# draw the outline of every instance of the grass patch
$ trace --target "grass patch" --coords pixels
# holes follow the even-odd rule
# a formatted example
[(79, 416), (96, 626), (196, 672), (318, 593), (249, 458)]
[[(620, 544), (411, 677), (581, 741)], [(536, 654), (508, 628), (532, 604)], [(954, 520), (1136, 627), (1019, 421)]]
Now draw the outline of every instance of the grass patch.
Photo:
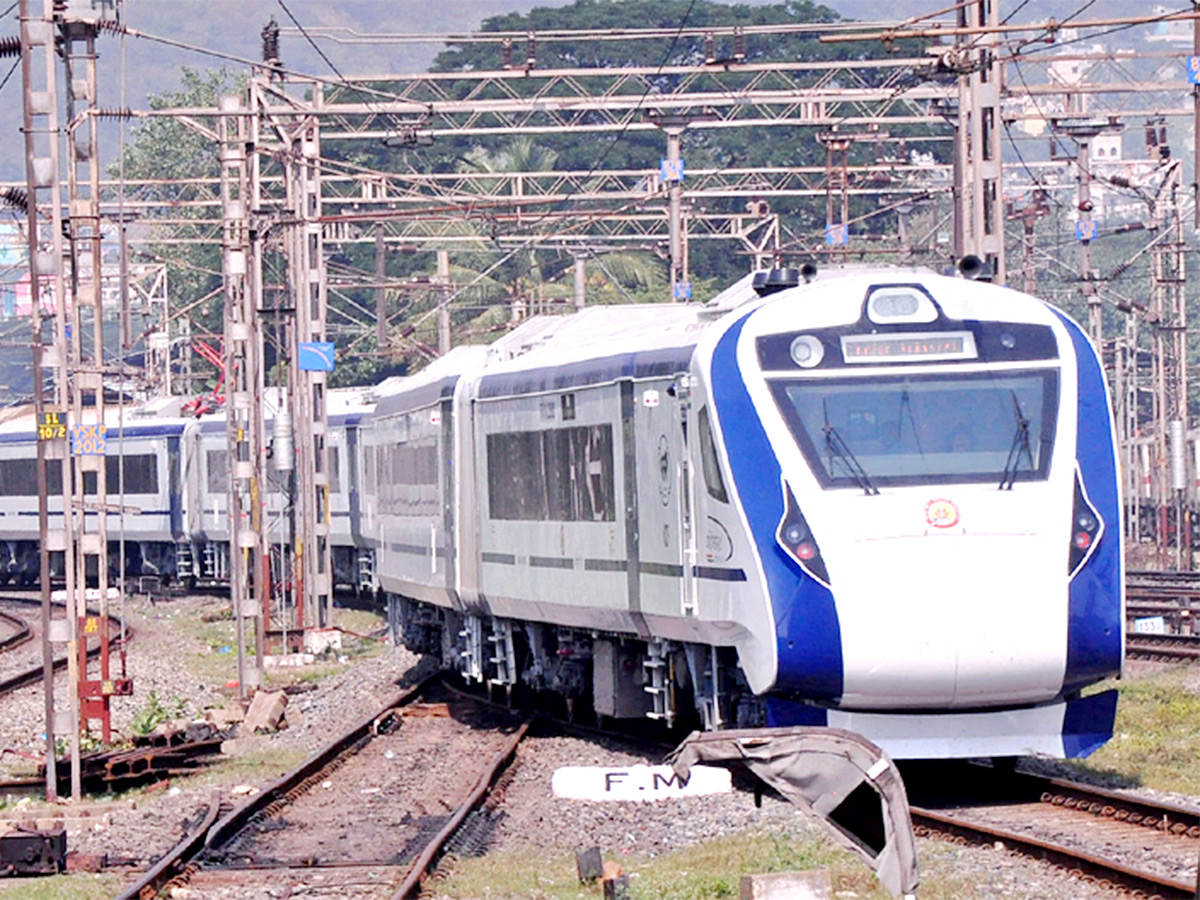
[[(193, 640), (192, 652), (184, 652), (181, 657), (188, 671), (202, 681), (215, 684), (222, 684), (237, 677), (237, 654), (236, 627), (232, 618), (223, 618), (208, 622), (202, 620), (203, 613), (212, 609), (197, 607), (185, 609), (177, 607), (169, 610), (169, 626)], [(253, 650), (253, 630), (249, 629), (246, 635), (249, 652)], [(145, 627), (156, 627), (156, 620), (148, 619)], [(227, 647), (228, 651), (220, 652)]]
[(1101, 688), (1118, 687), (1119, 697), (1113, 740), (1085, 760), (1068, 763), (1076, 771), (1096, 776), (1120, 785), (1140, 786), (1192, 795), (1200, 793), (1200, 767), (1197, 763), (1196, 748), (1200, 740), (1200, 692), (1193, 667), (1176, 667), (1132, 681), (1104, 683)]
[[(206, 622), (201, 616), (222, 611), (220, 604), (204, 604), (185, 609), (178, 605), (160, 614), (174, 628), (192, 640), (192, 651), (180, 654), (188, 671), (204, 683), (222, 685), (237, 678), (237, 655), (236, 626), (231, 616), (222, 616)], [(371, 611), (334, 607), (333, 620), (338, 627), (354, 633), (343, 635), (343, 649), (327, 658), (321, 658), (312, 666), (294, 670), (274, 670), (268, 674), (268, 685), (278, 687), (286, 684), (316, 682), (346, 670), (347, 664), (338, 662), (336, 656), (341, 655), (355, 661), (377, 656), (387, 651), (387, 645), (381, 640), (359, 640), (354, 634), (368, 635), (385, 623), (385, 618)], [(247, 666), (254, 666), (254, 635), (252, 623), (248, 623), (245, 635)], [(157, 627), (152, 612), (142, 627)]]
[[(814, 832), (795, 834), (786, 830), (777, 832), (747, 831), (702, 843), (656, 858), (622, 857), (618, 860), (630, 877), (631, 900), (719, 900), (739, 897), (741, 875), (829, 867), (835, 895), (866, 900), (883, 900), (890, 897), (866, 865)], [(453, 900), (588, 900), (603, 897), (600, 884), (586, 886), (578, 884), (574, 854), (536, 849), (497, 854), (456, 862), (450, 877), (438, 884), (437, 897)], [(939, 874), (938, 869), (957, 864), (932, 844), (920, 849), (922, 865), (920, 896), (932, 900), (969, 900), (993, 896), (985, 889), (981, 893), (964, 876)]]
[(301, 750), (271, 747), (264, 747), (218, 761), (189, 777), (197, 784), (222, 783), (237, 780), (253, 783), (273, 780), (294, 768), (306, 760), (310, 755)]
[(109, 900), (121, 890), (123, 882), (120, 876), (109, 874), (85, 874), (81, 873), (34, 879), (21, 879), (12, 883), (0, 879), (0, 900)]
[(362, 635), (367, 635), (383, 626), (386, 622), (386, 617), (373, 611), (334, 606), (333, 615), (333, 622), (338, 627)]

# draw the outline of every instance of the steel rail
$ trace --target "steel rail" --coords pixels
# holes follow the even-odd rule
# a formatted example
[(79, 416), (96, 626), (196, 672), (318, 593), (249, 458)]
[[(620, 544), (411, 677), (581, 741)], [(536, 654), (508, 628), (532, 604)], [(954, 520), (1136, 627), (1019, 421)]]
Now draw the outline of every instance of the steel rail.
[(14, 628), (14, 633), (0, 641), (0, 651), (11, 649), (16, 647), (31, 639), (32, 633), (28, 622), (20, 617), (0, 612), (0, 619), (6, 622)]
[(349, 749), (378, 729), (379, 725), (393, 710), (413, 702), (438, 676), (434, 676), (406, 689), (390, 699), (380, 710), (363, 719), (347, 731), (334, 739), (307, 760), (283, 775), (263, 790), (234, 808), (216, 822), (216, 805), (208, 820), (197, 833), (186, 837), (163, 858), (172, 860), (169, 866), (156, 865), (116, 900), (133, 900), (145, 891), (157, 893), (167, 882), (185, 872), (190, 864), (204, 851), (218, 848), (230, 842), (259, 814), (272, 804), (279, 802), (309, 779), (317, 776)]
[(215, 822), (220, 811), (219, 793), (214, 791), (210, 805), (202, 822), (191, 834), (187, 835), (170, 851), (165, 855), (136, 882), (117, 896), (114, 900), (136, 900), (143, 896), (143, 891), (151, 892), (151, 896), (156, 895), (161, 885), (183, 873), (188, 863), (202, 848), (207, 834)]
[[(40, 681), (44, 675), (44, 666), (40, 662), (36, 667), (0, 681), (0, 695), (2, 695)], [(110, 614), (108, 617), (110, 626), (117, 625), (118, 634), (109, 638), (109, 650), (126, 645), (133, 639), (135, 632), (118, 617)], [(28, 604), (41, 607), (41, 600), (27, 597), (0, 596), (0, 601)], [(55, 657), (52, 669), (57, 672), (67, 668), (69, 661), (66, 656)], [(101, 646), (94, 646), (87, 651), (87, 659), (92, 660), (99, 656), (102, 650)], [(98, 611), (88, 608), (86, 614), (97, 614)], [(56, 606), (63, 605), (55, 601)]]
[(948, 833), (970, 841), (984, 843), (999, 840), (1023, 853), (1049, 861), (1061, 867), (1097, 878), (1103, 883), (1117, 884), (1136, 891), (1142, 891), (1148, 896), (1158, 896), (1166, 900), (1194, 900), (1196, 883), (1179, 881), (1127, 866), (1109, 859), (1073, 849), (1066, 846), (993, 826), (969, 822), (956, 817), (912, 806), (911, 815), (919, 834), (933, 832)]
[[(1096, 818), (1116, 820), (1166, 834), (1191, 838), (1200, 837), (1200, 807), (1133, 796), (1083, 782), (1022, 772), (998, 774), (1005, 798), (1044, 803)], [(1051, 841), (1026, 835), (995, 826), (966, 821), (954, 815), (914, 806), (912, 810), (914, 826), (979, 842), (1002, 841), (1017, 850), (1049, 861), (1059, 866), (1165, 900), (1178, 897), (1194, 900), (1196, 881), (1179, 881)]]
[(418, 891), (445, 844), (457, 830), (467, 815), (475, 809), (491, 789), (496, 779), (509, 762), (517, 747), (528, 731), (534, 716), (522, 723), (502, 749), (493, 759), (488, 768), (481, 776), (472, 792), (457, 809), (446, 824), (429, 842), (411, 866), (408, 873), (398, 889), (391, 896), (391, 900), (405, 900)]
[(1085, 801), (1088, 805), (1086, 809), (1076, 803), (1074, 808), (1105, 817), (1119, 818), (1146, 827), (1200, 838), (1200, 807), (1186, 806), (1182, 804), (1136, 797), (1101, 787), (1068, 779), (1022, 774), (1022, 778), (1032, 780), (1034, 788), (1041, 786), (1041, 800), (1057, 805), (1070, 806), (1067, 802), (1057, 802), (1063, 794), (1073, 795), (1073, 799)]
[(1200, 658), (1200, 635), (1176, 634), (1154, 634), (1132, 633), (1126, 636), (1126, 654), (1166, 659), (1190, 660)]
[(225, 816), (212, 828), (205, 841), (205, 850), (214, 850), (228, 843), (249, 824), (251, 819), (298, 788), (306, 781), (318, 775), (354, 745), (378, 731), (379, 726), (394, 710), (414, 702), (426, 688), (437, 681), (439, 676), (435, 675), (405, 690), (391, 699), (377, 712), (365, 718), (346, 732), (334, 739), (306, 761), (282, 776), (258, 794), (248, 799)]

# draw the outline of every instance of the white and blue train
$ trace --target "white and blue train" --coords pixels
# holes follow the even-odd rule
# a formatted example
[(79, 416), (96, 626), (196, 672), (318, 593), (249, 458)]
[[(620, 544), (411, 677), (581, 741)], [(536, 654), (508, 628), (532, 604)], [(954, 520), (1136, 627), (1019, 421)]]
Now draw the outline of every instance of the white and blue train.
[[(120, 409), (110, 404), (106, 424), (107, 457), (105, 461), (110, 575), (114, 581), (122, 571), (135, 584), (150, 578), (161, 584), (225, 584), (229, 576), (229, 468), (226, 420), (222, 412), (198, 418), (179, 414), (183, 398), (173, 397)], [(0, 425), (0, 584), (34, 585), (38, 579), (37, 438), (32, 409), (15, 409)], [(343, 389), (329, 392), (330, 496), (330, 540), (335, 580), (346, 587), (361, 587), (360, 569), (369, 572), (370, 553), (361, 530), (356, 483), (359, 426), (373, 403), (371, 390)], [(273, 546), (290, 544), (290, 527), (279, 477), (268, 464), (264, 508), (268, 542)], [(51, 527), (61, 527), (60, 468), (48, 467)], [(279, 398), (279, 391), (269, 390), (264, 398), (268, 432)]]
[[(591, 307), (573, 315), (533, 318), (491, 345), (458, 347), (415, 375), (331, 399), (331, 540), (338, 583), (370, 586), (386, 599), (399, 635), (409, 646), (492, 686), (552, 693), (612, 718), (650, 717), (709, 728), (822, 723), (860, 732), (897, 758), (1088, 754), (1111, 736), (1116, 694), (1093, 686), (1122, 672), (1125, 622), (1121, 515), (1113, 425), (1100, 361), (1076, 323), (1035, 298), (983, 282), (908, 269), (861, 269), (793, 279), (785, 269), (749, 276), (705, 304)], [(126, 503), (146, 513), (124, 517), (138, 567), (175, 577), (222, 578), (228, 559), (227, 461), (223, 417), (212, 420), (136, 420), (126, 429)], [(0, 426), (0, 573), (22, 578), (36, 562), (36, 506), (29, 494), (32, 427)]]
[(1114, 433), (1100, 361), (1077, 324), (1037, 299), (987, 283), (911, 270), (843, 272), (793, 285), (781, 270), (746, 278), (705, 305), (590, 308), (571, 316), (532, 320), (488, 348), (460, 348), (380, 397), (364, 436), (380, 587), (400, 608), (405, 640), (473, 678), (588, 698), (601, 716), (695, 717), (704, 726), (826, 724), (861, 732), (897, 758), (1088, 754), (1111, 736), (1116, 692), (1084, 690), (1123, 670), (1123, 561)]

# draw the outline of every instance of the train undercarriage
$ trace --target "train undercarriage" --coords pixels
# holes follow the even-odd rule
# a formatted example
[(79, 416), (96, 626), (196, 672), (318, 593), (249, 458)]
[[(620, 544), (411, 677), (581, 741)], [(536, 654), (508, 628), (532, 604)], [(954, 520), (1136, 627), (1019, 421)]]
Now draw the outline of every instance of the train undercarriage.
[(504, 692), (558, 698), (569, 718), (582, 719), (593, 713), (597, 720), (649, 718), (669, 727), (714, 729), (760, 727), (766, 722), (763, 704), (747, 689), (734, 649), (627, 635), (464, 613), (388, 593), (387, 608), (394, 639), (412, 651), (438, 658), (443, 668), (454, 670), (466, 681)]

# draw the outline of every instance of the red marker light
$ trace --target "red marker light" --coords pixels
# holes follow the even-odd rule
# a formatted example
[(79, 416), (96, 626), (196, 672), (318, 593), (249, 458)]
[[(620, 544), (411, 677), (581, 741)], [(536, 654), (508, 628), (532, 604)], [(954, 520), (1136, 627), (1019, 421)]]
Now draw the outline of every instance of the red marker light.
[(796, 546), (796, 556), (800, 559), (806, 561), (816, 557), (816, 551), (813, 544), (805, 542)]
[(1092, 542), (1092, 536), (1085, 531), (1080, 531), (1075, 534), (1073, 542), (1075, 547), (1081, 550), (1085, 550), (1089, 548)]

